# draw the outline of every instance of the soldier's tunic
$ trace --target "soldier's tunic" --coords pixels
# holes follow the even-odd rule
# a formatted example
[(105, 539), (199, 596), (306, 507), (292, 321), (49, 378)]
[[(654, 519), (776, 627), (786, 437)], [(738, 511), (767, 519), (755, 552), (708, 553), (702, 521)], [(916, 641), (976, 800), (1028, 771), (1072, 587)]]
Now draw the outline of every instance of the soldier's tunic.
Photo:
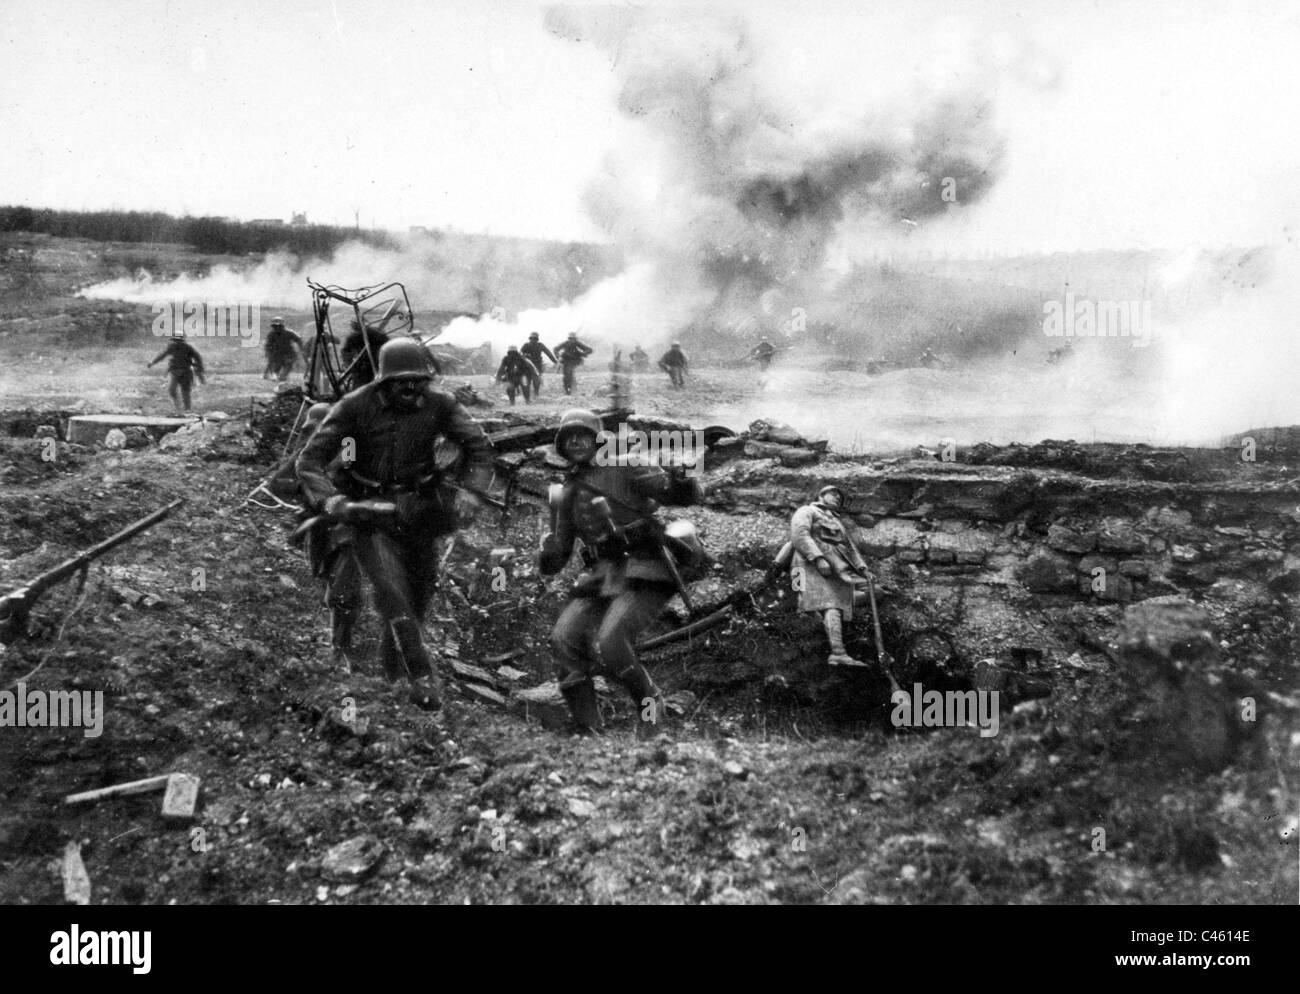
[[(580, 537), (590, 554), (589, 569), (576, 581), (571, 599), (557, 620), (551, 638), (561, 688), (572, 701), (574, 689), (589, 689), (591, 676), (602, 668), (622, 683), (637, 704), (659, 692), (637, 658), (634, 647), (637, 637), (658, 615), (677, 589), (664, 561), (656, 523), (647, 520), (659, 504), (687, 505), (699, 501), (699, 489), (694, 480), (669, 474), (660, 468), (623, 459), (612, 465), (588, 464), (571, 469), (552, 519), (555, 548), (543, 551), (539, 565), (543, 574), (559, 572)], [(609, 521), (592, 502), (603, 494), (607, 499), (615, 527), (626, 530), (624, 540), (609, 538)]]
[[(352, 392), (336, 403), (299, 456), (295, 467), (305, 496), (312, 506), (320, 509), (331, 496), (342, 493), (352, 499), (381, 498), (396, 502), (399, 512), (392, 524), (350, 524), (356, 560), (375, 591), (375, 606), (384, 621), (383, 659), (390, 679), (400, 675), (399, 656), (388, 622), (401, 617), (421, 618), (431, 596), (436, 575), (438, 538), (457, 528), (451, 497), (434, 462), (440, 437), (462, 446), (470, 484), (485, 491), (491, 476), (491, 446), (482, 430), (450, 395), (427, 385), (418, 410), (405, 411), (390, 404), (382, 384), (373, 383)], [(330, 472), (330, 462), (341, 452), (345, 438), (353, 441), (355, 458), (337, 483)]]
[[(866, 582), (855, 570), (866, 571), (866, 564), (856, 546), (856, 526), (819, 502), (798, 509), (792, 517), (790, 538), (794, 549), (791, 565), (791, 574), (800, 578), (798, 609), (804, 612), (821, 612), (831, 609), (841, 610), (844, 620), (852, 620), (855, 586)], [(832, 577), (823, 577), (816, 568), (815, 561), (820, 557), (826, 558), (833, 570)]]

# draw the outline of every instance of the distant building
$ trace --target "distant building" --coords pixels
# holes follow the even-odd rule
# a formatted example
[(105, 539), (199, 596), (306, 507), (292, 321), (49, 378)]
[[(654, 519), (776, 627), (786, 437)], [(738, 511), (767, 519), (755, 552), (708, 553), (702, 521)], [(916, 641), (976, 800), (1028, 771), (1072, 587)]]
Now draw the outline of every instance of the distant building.
[(297, 227), (306, 226), (308, 225), (307, 216), (305, 212), (300, 213), (294, 212), (292, 215), (291, 225)]
[(285, 225), (283, 219), (275, 218), (273, 219), (253, 219), (250, 223), (257, 225), (280, 227)]

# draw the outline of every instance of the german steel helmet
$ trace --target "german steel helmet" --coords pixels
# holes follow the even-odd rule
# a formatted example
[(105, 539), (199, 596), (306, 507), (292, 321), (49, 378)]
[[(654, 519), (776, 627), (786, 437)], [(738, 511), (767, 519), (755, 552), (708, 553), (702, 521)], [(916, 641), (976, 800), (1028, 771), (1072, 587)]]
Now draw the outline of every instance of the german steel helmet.
[(394, 379), (431, 379), (434, 375), (427, 350), (416, 339), (404, 338), (385, 343), (379, 351), (379, 374), (377, 382), (383, 382)]

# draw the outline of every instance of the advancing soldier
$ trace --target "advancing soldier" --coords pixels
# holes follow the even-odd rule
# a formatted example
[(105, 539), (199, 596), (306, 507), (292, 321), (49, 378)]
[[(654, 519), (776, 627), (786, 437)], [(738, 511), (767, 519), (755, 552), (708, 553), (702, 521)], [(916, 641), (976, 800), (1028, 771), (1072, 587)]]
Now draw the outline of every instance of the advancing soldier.
[(529, 334), (529, 340), (520, 350), (523, 356), (535, 367), (536, 373), (532, 386), (533, 395), (539, 397), (542, 383), (543, 357), (547, 358), (553, 364), (558, 364), (556, 357), (546, 345), (540, 342), (540, 337), (537, 331)]
[[(353, 319), (350, 326), (351, 330), (345, 339), (340, 352), (340, 359), (344, 372), (353, 366), (354, 362), (360, 359), (345, 383), (345, 389), (352, 390), (374, 381), (375, 373), (370, 357), (377, 359), (379, 353), (388, 341), (387, 336), (378, 330), (367, 326), (363, 334), (361, 323)], [(367, 354), (367, 342), (370, 346)]]
[(569, 337), (554, 350), (562, 370), (564, 394), (568, 395), (572, 393), (576, 381), (575, 377), (576, 369), (593, 350), (579, 340), (576, 333), (569, 333)]
[(750, 352), (747, 358), (758, 361), (760, 370), (766, 372), (777, 350), (764, 335), (760, 341)]
[[(433, 711), (441, 707), (439, 683), (422, 640), (421, 619), (433, 591), (437, 565), (436, 547), (439, 537), (454, 531), (478, 503), (466, 490), (458, 490), (452, 500), (435, 461), (439, 435), (463, 448), (470, 487), (484, 491), (492, 474), (490, 446), (482, 430), (449, 394), (433, 389), (429, 354), (416, 339), (404, 338), (387, 343), (380, 352), (379, 379), (348, 394), (335, 405), (297, 459), (298, 476), (310, 505), (351, 526), (353, 545), (360, 568), (372, 586), (383, 627), (381, 650), (385, 672), (391, 682), (405, 675), (412, 685), (411, 698), (417, 705)], [(329, 472), (330, 462), (339, 455), (348, 460), (346, 477), (337, 487)]]
[(643, 373), (648, 371), (650, 358), (648, 353), (638, 344), (629, 357), (633, 368), (633, 373)]
[(184, 331), (176, 330), (165, 349), (155, 359), (148, 363), (146, 368), (151, 368), (166, 357), (168, 361), (169, 383), (168, 392), (178, 414), (191, 412), (191, 388), (196, 375), (200, 384), (206, 384), (202, 359), (197, 350), (184, 340)]
[[(335, 663), (341, 663), (346, 673), (354, 672), (353, 634), (361, 605), (361, 572), (352, 548), (352, 531), (348, 526), (316, 517), (311, 510), (304, 509), (299, 520), (315, 520), (306, 532), (304, 551), (313, 576), (322, 579), (324, 584), (324, 604), (331, 612), (331, 642)], [(318, 403), (309, 408), (303, 431), (306, 441), (310, 440), (331, 407), (326, 403)], [(329, 474), (336, 485), (345, 478), (346, 471), (338, 457), (329, 464)], [(305, 499), (295, 471), (295, 460), (290, 460), (288, 468), (298, 499)], [(295, 532), (295, 544), (304, 538), (300, 532)]]
[(532, 386), (541, 376), (532, 362), (523, 355), (517, 346), (511, 345), (502, 360), (495, 376), (495, 381), (507, 383), (506, 390), (512, 406), (514, 406), (517, 394), (521, 389), (526, 403), (531, 403)]
[(283, 317), (277, 317), (272, 320), (264, 345), (264, 350), (267, 360), (267, 365), (262, 378), (267, 379), (273, 376), (281, 383), (288, 378), (297, 357), (303, 354), (303, 347), (300, 335), (286, 328)]
[(679, 342), (673, 342), (671, 346), (658, 362), (659, 368), (668, 373), (672, 386), (679, 389), (684, 387), (685, 374), (688, 364), (687, 358), (682, 350)]
[(829, 665), (864, 667), (868, 665), (848, 656), (843, 643), (843, 621), (852, 619), (857, 584), (866, 582), (866, 565), (855, 543), (856, 529), (852, 522), (841, 516), (845, 494), (837, 487), (827, 485), (818, 492), (818, 501), (797, 509), (792, 517), (790, 538), (793, 549), (791, 572), (794, 587), (799, 592), (798, 607), (800, 611), (821, 614), (830, 646)]
[(593, 675), (601, 667), (625, 686), (639, 711), (638, 738), (652, 737), (663, 714), (662, 694), (636, 657), (634, 646), (637, 637), (659, 614), (679, 587), (678, 565), (702, 554), (692, 535), (677, 537), (684, 522), (671, 524), (666, 532), (653, 515), (659, 504), (688, 505), (700, 500), (698, 484), (681, 472), (621, 459), (607, 466), (593, 463), (602, 422), (591, 411), (576, 409), (564, 413), (556, 437), (556, 449), (571, 465), (562, 488), (556, 486), (552, 499), (551, 532), (543, 537), (539, 559), (540, 573), (551, 576), (565, 567), (577, 539), (582, 538), (588, 572), (579, 577), (550, 637), (560, 688), (579, 732), (598, 731), (599, 719)]

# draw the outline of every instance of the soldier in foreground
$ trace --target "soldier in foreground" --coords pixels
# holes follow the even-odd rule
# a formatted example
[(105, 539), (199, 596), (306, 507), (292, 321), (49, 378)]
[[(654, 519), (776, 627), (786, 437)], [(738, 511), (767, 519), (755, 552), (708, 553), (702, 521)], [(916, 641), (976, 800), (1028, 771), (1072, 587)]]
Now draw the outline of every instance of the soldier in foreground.
[(495, 382), (504, 382), (511, 405), (514, 406), (517, 393), (522, 391), (526, 403), (531, 403), (533, 383), (540, 379), (540, 374), (532, 362), (522, 354), (517, 346), (510, 345), (500, 364), (495, 377)]
[(533, 395), (539, 397), (542, 384), (543, 357), (547, 358), (553, 364), (558, 364), (556, 357), (546, 345), (540, 342), (540, 337), (537, 331), (529, 334), (529, 340), (520, 350), (523, 356), (535, 367), (536, 373), (532, 386)]
[(660, 504), (689, 505), (700, 500), (699, 486), (683, 472), (630, 462), (624, 457), (606, 466), (595, 461), (602, 422), (591, 411), (576, 409), (564, 413), (556, 437), (556, 449), (570, 465), (563, 487), (553, 488), (551, 531), (542, 538), (539, 566), (542, 575), (558, 574), (570, 558), (576, 541), (581, 538), (588, 571), (578, 578), (570, 599), (557, 620), (550, 638), (560, 687), (578, 732), (589, 733), (599, 729), (599, 715), (593, 677), (601, 667), (626, 687), (638, 711), (637, 737), (653, 737), (663, 716), (663, 696), (638, 659), (634, 649), (636, 639), (680, 588), (679, 567), (699, 553), (690, 540), (672, 539), (653, 515)]
[(303, 347), (300, 335), (286, 328), (283, 317), (274, 317), (264, 343), (264, 349), (267, 365), (262, 378), (267, 379), (273, 376), (281, 382), (287, 379), (297, 358), (303, 355)]
[[(309, 504), (350, 527), (357, 563), (372, 586), (383, 629), (380, 654), (390, 682), (404, 676), (410, 681), (412, 702), (431, 711), (441, 707), (440, 685), (422, 639), (421, 622), (436, 580), (438, 538), (455, 530), (471, 516), (478, 502), (465, 489), (452, 490), (435, 463), (439, 436), (462, 447), (465, 467), (462, 474), (473, 489), (485, 490), (491, 478), (491, 448), (482, 430), (449, 394), (433, 389), (429, 354), (417, 340), (403, 338), (387, 343), (380, 352), (379, 379), (346, 395), (332, 409), (297, 459), (297, 473)], [(328, 469), (336, 456), (341, 456), (347, 471), (337, 486)]]
[(843, 643), (843, 621), (852, 620), (857, 584), (865, 582), (866, 565), (856, 545), (856, 529), (852, 521), (841, 516), (845, 501), (843, 492), (837, 487), (829, 485), (819, 490), (817, 501), (796, 510), (791, 519), (790, 539), (793, 549), (791, 564), (792, 583), (798, 594), (798, 610), (821, 615), (830, 647), (828, 665), (862, 667), (868, 665), (849, 656)]
[[(324, 587), (323, 602), (330, 612), (332, 650), (335, 664), (341, 664), (346, 673), (352, 673), (355, 668), (353, 637), (362, 603), (362, 584), (360, 568), (353, 551), (352, 530), (346, 525), (337, 522), (321, 521), (307, 532), (304, 551), (313, 576), (322, 579)], [(304, 432), (308, 443), (331, 408), (328, 403), (317, 403), (308, 410)], [(336, 485), (345, 477), (346, 472), (338, 457), (330, 463), (329, 470)]]
[(168, 360), (169, 385), (168, 392), (178, 414), (191, 412), (191, 390), (194, 377), (202, 384), (206, 382), (201, 356), (195, 348), (185, 341), (183, 331), (176, 330), (168, 344), (158, 356), (148, 363), (146, 368), (151, 368), (164, 359)]
[(592, 354), (592, 348), (582, 343), (575, 332), (569, 334), (568, 338), (555, 349), (555, 353), (561, 366), (563, 379), (563, 388), (566, 395), (571, 394), (576, 384), (576, 368), (582, 364), (586, 357)]
[(669, 349), (660, 359), (658, 363), (660, 369), (668, 373), (672, 387), (680, 389), (684, 387), (685, 375), (688, 365), (688, 359), (682, 350), (679, 342), (673, 342)]

